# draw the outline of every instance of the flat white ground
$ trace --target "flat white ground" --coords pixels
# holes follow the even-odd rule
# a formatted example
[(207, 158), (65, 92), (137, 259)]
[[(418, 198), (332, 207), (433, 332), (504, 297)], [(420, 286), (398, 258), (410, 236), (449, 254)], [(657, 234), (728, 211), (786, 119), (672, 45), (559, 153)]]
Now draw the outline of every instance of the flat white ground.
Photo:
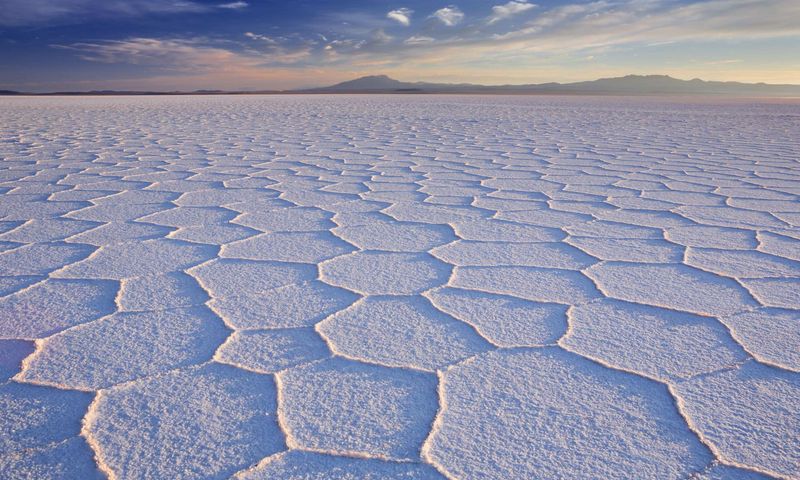
[(800, 104), (574, 97), (343, 96), (99, 98), (5, 98), (0, 106), (0, 478), (83, 479), (105, 476), (122, 479), (235, 478), (244, 479), (722, 479), (800, 478)]

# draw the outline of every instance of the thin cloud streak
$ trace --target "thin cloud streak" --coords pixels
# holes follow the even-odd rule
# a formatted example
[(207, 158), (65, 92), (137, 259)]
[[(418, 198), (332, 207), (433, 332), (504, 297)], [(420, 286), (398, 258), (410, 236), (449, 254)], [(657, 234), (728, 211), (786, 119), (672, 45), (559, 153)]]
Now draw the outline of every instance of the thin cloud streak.
[(250, 5), (246, 2), (242, 1), (236, 1), (234, 2), (221, 4), (217, 6), (218, 8), (236, 10), (246, 8)]
[[(234, 51), (221, 45), (217, 46), (209, 45), (209, 40), (204, 38), (186, 39), (167, 39), (134, 38), (126, 40), (97, 43), (78, 43), (70, 45), (53, 45), (53, 47), (74, 51), (82, 59), (87, 61), (111, 64), (117, 63), (152, 67), (156, 70), (174, 73), (192, 74), (247, 69), (258, 70), (273, 65), (289, 65), (297, 63), (310, 55), (311, 49), (309, 45), (303, 44), (296, 46), (281, 46), (274, 40), (262, 51), (252, 49), (241, 52)], [(268, 37), (251, 34), (258, 40)]]
[(90, 19), (117, 18), (131, 18), (159, 14), (202, 13), (218, 9), (239, 10), (249, 6), (248, 2), (240, 1), (211, 5), (188, 0), (105, 0), (101, 1), (91, 0), (4, 0), (0, 13), (0, 26), (15, 27), (34, 25), (69, 23), (83, 23)]

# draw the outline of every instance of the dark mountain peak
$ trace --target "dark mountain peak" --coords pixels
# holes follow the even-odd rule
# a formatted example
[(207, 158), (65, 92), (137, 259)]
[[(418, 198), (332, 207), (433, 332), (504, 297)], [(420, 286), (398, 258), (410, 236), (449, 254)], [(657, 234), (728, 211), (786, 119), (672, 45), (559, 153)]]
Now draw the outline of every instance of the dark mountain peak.
[(397, 80), (393, 79), (387, 75), (383, 74), (378, 74), (380, 75), (370, 75), (361, 77), (355, 80), (372, 81), (395, 81)]
[[(629, 79), (652, 80), (677, 80), (669, 75), (657, 74), (640, 75), (638, 74), (629, 74), (621, 78)], [(617, 79), (621, 77), (615, 77), (610, 79)]]
[(390, 90), (408, 88), (414, 84), (400, 81), (393, 79), (386, 75), (371, 75), (344, 82), (325, 88), (325, 90), (331, 90), (335, 91), (346, 90), (360, 91), (379, 90)]

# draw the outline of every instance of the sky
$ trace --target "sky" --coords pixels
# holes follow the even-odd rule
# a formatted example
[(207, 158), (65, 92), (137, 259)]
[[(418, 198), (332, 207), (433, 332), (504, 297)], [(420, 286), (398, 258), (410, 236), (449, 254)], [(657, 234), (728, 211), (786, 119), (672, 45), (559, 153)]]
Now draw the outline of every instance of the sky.
[(185, 90), (208, 89), (243, 90), (288, 89), (323, 86), (365, 75), (384, 74), (403, 81), (504, 84), (582, 81), (631, 74), (668, 74), (676, 78), (800, 84), (800, 0), (425, 0), (367, 1), (339, 0), (0, 0), (0, 89), (35, 91), (113, 89), (120, 90)]

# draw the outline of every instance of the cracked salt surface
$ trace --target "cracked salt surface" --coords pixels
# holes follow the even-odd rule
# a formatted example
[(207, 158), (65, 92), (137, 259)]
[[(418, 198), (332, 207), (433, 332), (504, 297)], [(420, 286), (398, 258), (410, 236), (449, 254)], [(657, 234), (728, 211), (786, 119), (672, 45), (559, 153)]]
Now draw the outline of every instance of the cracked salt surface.
[(646, 98), (422, 96), (2, 98), (0, 112), (0, 478), (475, 479), (538, 478), (669, 479), (800, 479), (800, 145), (800, 104)]

